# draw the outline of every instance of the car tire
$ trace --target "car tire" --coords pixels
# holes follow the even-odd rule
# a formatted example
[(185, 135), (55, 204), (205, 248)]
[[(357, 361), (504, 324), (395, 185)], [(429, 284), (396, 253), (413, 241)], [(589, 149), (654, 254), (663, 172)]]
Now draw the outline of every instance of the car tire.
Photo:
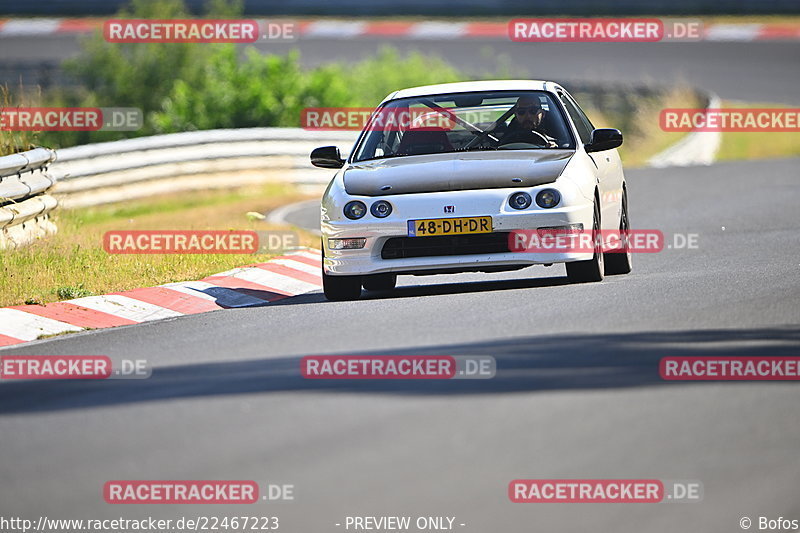
[[(623, 241), (624, 249), (618, 252), (609, 253), (605, 261), (605, 275), (621, 275), (630, 273), (632, 269), (632, 254), (626, 237)], [(622, 212), (620, 218), (620, 232), (621, 236), (626, 236), (630, 229), (628, 213), (627, 191), (623, 188), (622, 207)]]
[(397, 274), (390, 274), (377, 274), (364, 276), (362, 282), (364, 289), (368, 291), (378, 291), (391, 290), (395, 288), (397, 280)]
[(581, 283), (602, 281), (604, 274), (604, 259), (602, 239), (596, 237), (600, 229), (600, 218), (599, 203), (596, 198), (594, 204), (593, 227), (594, 254), (591, 260), (569, 262), (565, 263), (568, 278), (571, 283)]
[(327, 299), (331, 301), (343, 301), (356, 300), (360, 298), (361, 290), (361, 276), (332, 276), (325, 273), (324, 268), (324, 248), (323, 251), (323, 258), (322, 277), (324, 294)]

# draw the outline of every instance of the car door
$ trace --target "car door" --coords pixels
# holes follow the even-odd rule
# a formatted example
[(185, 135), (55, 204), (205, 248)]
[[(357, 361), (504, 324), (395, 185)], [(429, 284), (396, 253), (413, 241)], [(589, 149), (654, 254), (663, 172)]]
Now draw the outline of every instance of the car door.
[[(615, 149), (591, 153), (586, 155), (593, 161), (596, 171), (598, 189), (600, 194), (601, 224), (601, 229), (619, 229), (620, 203), (617, 197), (621, 198), (621, 163), (617, 151)], [(595, 128), (586, 115), (568, 93), (559, 92), (559, 96), (578, 132), (581, 144), (588, 144), (591, 139), (591, 133)]]

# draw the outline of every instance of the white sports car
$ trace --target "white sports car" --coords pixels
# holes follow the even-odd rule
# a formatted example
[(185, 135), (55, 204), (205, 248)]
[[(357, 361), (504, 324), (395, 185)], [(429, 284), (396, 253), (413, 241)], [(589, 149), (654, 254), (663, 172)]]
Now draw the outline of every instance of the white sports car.
[(599, 238), (587, 249), (521, 251), (513, 246), (511, 235), (521, 231), (591, 231), (593, 236), (604, 234), (597, 230), (628, 230), (627, 197), (622, 165), (616, 148), (622, 144), (622, 135), (617, 129), (596, 129), (568, 92), (555, 83), (525, 80), (453, 83), (400, 90), (388, 96), (374, 112), (346, 161), (334, 145), (314, 149), (310, 162), (319, 167), (340, 169), (327, 188), (321, 203), (324, 293), (329, 300), (358, 299), (362, 290), (389, 290), (395, 287), (398, 274), (420, 275), (462, 272), (493, 272), (517, 269), (537, 264), (565, 263), (569, 280), (576, 282), (601, 281), (604, 275), (630, 273), (631, 255), (627, 245), (610, 255)]

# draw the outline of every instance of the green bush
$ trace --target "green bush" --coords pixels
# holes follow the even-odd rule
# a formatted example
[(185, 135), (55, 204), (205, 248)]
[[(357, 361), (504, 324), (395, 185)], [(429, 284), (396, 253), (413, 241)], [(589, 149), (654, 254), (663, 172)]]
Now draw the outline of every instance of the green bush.
[(418, 53), (402, 59), (394, 49), (382, 49), (377, 56), (358, 63), (348, 69), (338, 63), (305, 71), (301, 69), (298, 54), (294, 52), (284, 56), (262, 55), (250, 48), (243, 58), (238, 58), (234, 46), (218, 47), (204, 66), (202, 75), (198, 83), (192, 84), (183, 80), (177, 80), (171, 92), (162, 102), (161, 109), (151, 115), (153, 127), (160, 132), (171, 132), (220, 128), (271, 126), (299, 126), (302, 108), (311, 107), (360, 106), (373, 107), (389, 93), (399, 88), (416, 85), (460, 80), (459, 73), (440, 60), (427, 58)]
[(403, 59), (395, 48), (385, 47), (378, 51), (377, 55), (359, 62), (346, 72), (347, 86), (350, 90), (351, 105), (373, 107), (389, 94), (397, 90), (410, 87), (467, 80), (468, 77), (438, 57), (433, 57), (414, 52)]
[[(144, 128), (134, 132), (47, 132), (42, 135), (42, 142), (55, 147), (119, 139), (156, 133), (147, 118), (153, 113), (160, 110), (164, 100), (172, 91), (177, 80), (196, 85), (202, 75), (203, 66), (214, 51), (211, 45), (167, 43), (107, 43), (100, 32), (82, 40), (83, 51), (78, 57), (65, 61), (64, 69), (78, 84), (77, 88), (52, 91), (48, 96), (49, 106), (111, 107), (136, 107), (141, 109), (145, 118)], [(182, 0), (132, 0), (131, 5), (117, 14), (117, 18), (166, 19), (191, 17)], [(241, 3), (216, 0), (207, 5), (207, 16), (216, 18), (235, 17), (241, 12)]]
[(152, 114), (151, 123), (158, 132), (172, 132), (220, 128), (234, 128), (268, 126), (298, 126), (303, 107), (341, 105), (347, 94), (346, 86), (338, 67), (324, 67), (305, 72), (300, 67), (296, 52), (285, 56), (262, 55), (250, 48), (242, 59), (238, 57), (234, 46), (218, 47), (203, 67), (203, 74), (198, 83), (192, 84), (185, 80), (177, 80), (170, 93), (162, 102), (160, 110)]
[[(144, 127), (134, 132), (44, 132), (41, 139), (44, 144), (57, 147), (153, 134), (220, 128), (285, 127), (299, 126), (303, 107), (373, 107), (388, 94), (400, 88), (463, 80), (466, 76), (441, 59), (416, 52), (403, 57), (395, 49), (383, 48), (374, 56), (353, 64), (338, 63), (307, 69), (301, 67), (299, 55), (295, 52), (284, 56), (262, 54), (253, 47), (243, 50), (232, 44), (109, 43), (98, 33), (84, 41), (82, 55), (66, 62), (66, 70), (78, 81), (79, 89), (52, 92), (48, 95), (49, 105), (100, 107), (137, 107), (143, 111)], [(186, 18), (190, 16), (182, 0), (133, 0), (130, 6), (119, 14), (119, 18)], [(207, 5), (206, 14), (214, 19), (241, 16), (242, 3), (214, 0)]]

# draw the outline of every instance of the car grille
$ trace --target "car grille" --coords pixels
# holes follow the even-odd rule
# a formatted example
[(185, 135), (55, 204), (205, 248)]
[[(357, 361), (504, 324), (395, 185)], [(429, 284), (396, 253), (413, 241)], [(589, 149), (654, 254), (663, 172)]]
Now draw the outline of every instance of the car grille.
[(426, 237), (396, 237), (388, 239), (382, 248), (381, 255), (382, 259), (397, 259), (406, 258), (501, 253), (509, 252), (508, 240), (510, 236), (508, 232)]

